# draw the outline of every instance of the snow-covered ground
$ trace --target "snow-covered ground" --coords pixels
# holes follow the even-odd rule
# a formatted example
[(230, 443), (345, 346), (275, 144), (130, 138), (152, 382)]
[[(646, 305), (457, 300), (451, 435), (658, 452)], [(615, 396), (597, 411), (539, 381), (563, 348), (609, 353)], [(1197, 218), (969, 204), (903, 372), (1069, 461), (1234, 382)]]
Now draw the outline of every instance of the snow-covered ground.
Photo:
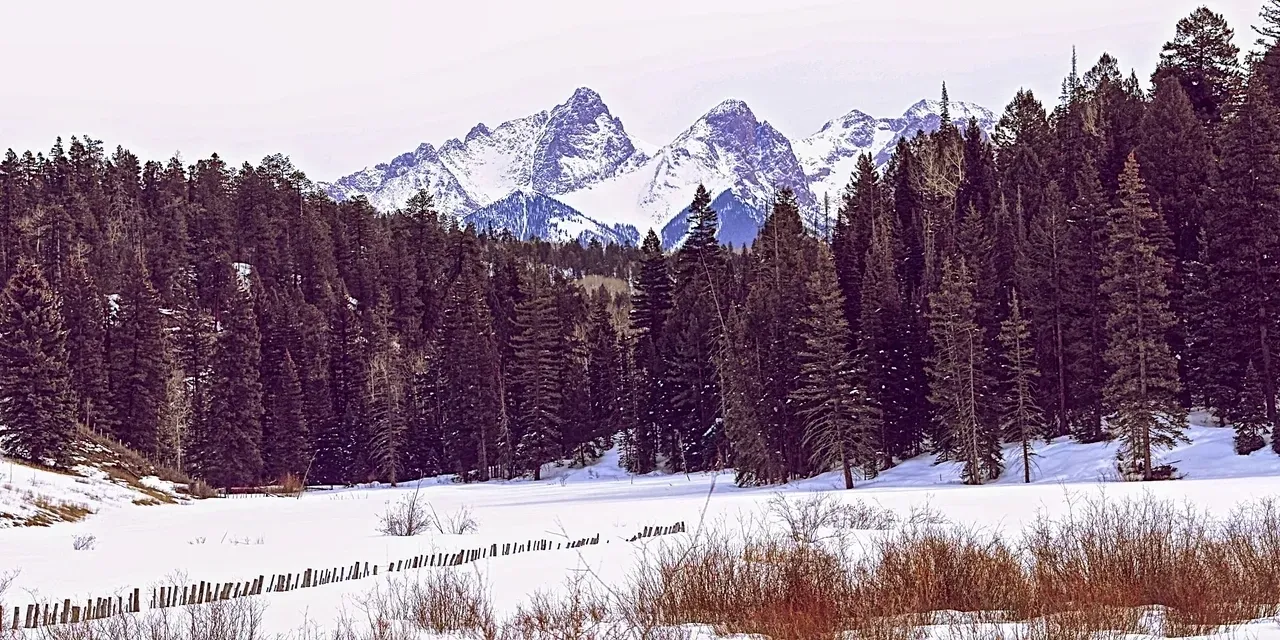
[[(1280, 494), (1280, 457), (1268, 449), (1248, 457), (1233, 455), (1230, 430), (1199, 426), (1188, 431), (1192, 443), (1162, 456), (1186, 474), (1181, 481), (1144, 484), (1114, 482), (1112, 444), (1077, 445), (1063, 441), (1040, 447), (1032, 485), (1022, 485), (1020, 466), (1011, 458), (1006, 476), (993, 486), (969, 487), (958, 484), (958, 467), (924, 458), (909, 461), (852, 491), (838, 491), (839, 475), (832, 474), (782, 487), (747, 489), (734, 487), (732, 473), (632, 477), (618, 467), (616, 451), (588, 469), (548, 469), (549, 480), (457, 485), (425, 480), (419, 490), (441, 515), (469, 506), (479, 526), (477, 534), (393, 538), (378, 534), (379, 514), (420, 485), (309, 492), (299, 499), (269, 497), (211, 500), (168, 506), (136, 506), (126, 499), (96, 501), (96, 513), (77, 523), (0, 530), (0, 572), (20, 571), (6, 599), (9, 607), (36, 601), (80, 600), (141, 587), (145, 604), (152, 585), (246, 580), (312, 568), (330, 568), (359, 562), (385, 563), (413, 556), (527, 539), (568, 540), (601, 533), (600, 545), (485, 559), (465, 567), (482, 575), (501, 614), (523, 602), (537, 589), (555, 589), (588, 567), (604, 582), (622, 581), (647, 545), (664, 544), (662, 537), (630, 544), (625, 540), (644, 527), (685, 522), (691, 531), (761, 516), (765, 502), (776, 493), (827, 492), (841, 500), (864, 500), (902, 514), (927, 506), (954, 522), (1014, 532), (1041, 513), (1061, 514), (1073, 504), (1094, 496), (1174, 499), (1223, 515), (1239, 503)], [(323, 626), (344, 611), (355, 612), (355, 599), (384, 576), (265, 596), (267, 630), (288, 632), (307, 621)], [(1250, 626), (1249, 637), (1280, 640), (1280, 626), (1271, 621)], [(73, 551), (76, 536), (96, 536), (93, 550)], [(44, 472), (12, 471), (19, 485), (27, 473), (44, 482)]]

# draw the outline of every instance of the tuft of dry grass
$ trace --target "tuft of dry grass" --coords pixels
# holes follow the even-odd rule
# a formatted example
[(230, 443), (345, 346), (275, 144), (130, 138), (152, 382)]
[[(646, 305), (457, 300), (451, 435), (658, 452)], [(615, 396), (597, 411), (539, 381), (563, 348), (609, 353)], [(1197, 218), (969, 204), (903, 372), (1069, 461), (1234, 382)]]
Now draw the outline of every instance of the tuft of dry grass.
[(287, 473), (280, 479), (278, 488), (279, 494), (290, 496), (295, 496), (299, 495), (305, 491), (305, 486), (301, 477), (293, 473)]
[(203, 479), (195, 479), (186, 485), (186, 493), (192, 497), (198, 499), (210, 499), (220, 497), (220, 493)]

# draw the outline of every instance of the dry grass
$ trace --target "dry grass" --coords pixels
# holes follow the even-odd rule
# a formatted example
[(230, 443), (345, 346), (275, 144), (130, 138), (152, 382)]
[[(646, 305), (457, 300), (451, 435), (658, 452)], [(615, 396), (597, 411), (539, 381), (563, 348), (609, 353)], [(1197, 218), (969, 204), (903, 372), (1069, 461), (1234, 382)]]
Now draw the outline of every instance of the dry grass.
[(197, 499), (210, 499), (220, 497), (219, 492), (205, 481), (202, 479), (196, 479), (186, 485), (186, 493), (190, 496)]
[(37, 510), (36, 514), (29, 517), (20, 523), (26, 526), (35, 526), (46, 527), (62, 522), (76, 522), (82, 520), (93, 513), (91, 509), (82, 504), (56, 500), (44, 495), (29, 494), (29, 503)]
[(1096, 499), (1063, 519), (1040, 518), (1018, 538), (936, 524), (910, 524), (878, 536), (853, 560), (843, 539), (823, 534), (844, 508), (816, 501), (770, 505), (782, 531), (748, 531), (736, 536), (713, 534), (697, 537), (684, 547), (668, 547), (653, 561), (641, 565), (629, 595), (636, 608), (667, 624), (705, 623), (723, 632), (753, 633), (772, 638), (831, 639), (851, 630), (860, 638), (911, 638), (923, 624), (950, 624), (958, 630), (953, 637), (1005, 637), (1014, 632), (1031, 640), (1090, 638), (1096, 632), (1115, 634), (1212, 635), (1247, 621), (1280, 614), (1280, 512), (1273, 501), (1257, 502), (1220, 519), (1153, 499), (1114, 502)]
[(293, 473), (289, 473), (280, 479), (277, 489), (279, 494), (290, 496), (297, 496), (305, 491), (305, 486), (301, 477)]

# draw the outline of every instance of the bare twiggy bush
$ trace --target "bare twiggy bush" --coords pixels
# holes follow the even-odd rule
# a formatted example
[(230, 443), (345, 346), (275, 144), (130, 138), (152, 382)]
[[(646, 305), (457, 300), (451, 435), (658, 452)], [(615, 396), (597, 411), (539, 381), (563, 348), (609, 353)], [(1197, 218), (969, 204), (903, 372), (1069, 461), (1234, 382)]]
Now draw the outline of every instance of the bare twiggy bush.
[(845, 532), (851, 530), (874, 530), (887, 529), (896, 525), (898, 521), (897, 515), (884, 507), (868, 504), (862, 501), (844, 502), (827, 494), (814, 494), (800, 499), (789, 499), (784, 494), (776, 493), (767, 502), (768, 516), (782, 525), (795, 543), (814, 544), (842, 537)]
[(86, 534), (84, 535), (77, 535), (73, 537), (73, 549), (78, 551), (91, 550), (96, 546), (97, 538), (93, 535)]
[(1015, 616), (1029, 609), (1032, 591), (1017, 550), (996, 535), (955, 528), (931, 527), (907, 527), (899, 532), (888, 534), (876, 542), (870, 551), (853, 570), (856, 585), (854, 598), (869, 611), (896, 614), (922, 614), (941, 611), (973, 612)]
[[(389, 633), (408, 622), (413, 628), (438, 634), (455, 633), (470, 637), (495, 638), (498, 628), (486, 586), (478, 576), (454, 570), (424, 571), (418, 580), (396, 579), (382, 583), (366, 594), (357, 603), (365, 613), (371, 629)], [(399, 637), (393, 635), (376, 637)]]
[(501, 636), (503, 640), (610, 640), (623, 637), (612, 613), (614, 608), (607, 595), (594, 590), (586, 582), (586, 574), (576, 574), (563, 593), (558, 594), (542, 591), (533, 594), (528, 603), (521, 605), (503, 625)]
[(473, 515), (470, 507), (463, 505), (452, 513), (441, 517), (432, 508), (432, 522), (437, 530), (443, 534), (463, 535), (477, 532), (479, 528), (478, 524)]
[(1275, 614), (1280, 582), (1280, 518), (1272, 501), (1249, 504), (1220, 521), (1190, 508), (1178, 509), (1173, 503), (1151, 499), (1114, 502), (1098, 499), (1087, 502), (1082, 511), (1055, 521), (1043, 517), (1030, 528), (1025, 541), (1039, 614), (1103, 607), (1133, 608), (1154, 605), (1166, 607), (1165, 631), (1179, 634), (1202, 631), (1210, 633), (1225, 626)]
[(838, 630), (851, 631), (860, 639), (910, 639), (923, 624), (956, 624), (966, 637), (1006, 637), (1012, 633), (1030, 640), (1067, 640), (1140, 634), (1175, 636), (1219, 634), (1242, 622), (1275, 616), (1280, 595), (1280, 513), (1272, 501), (1247, 505), (1221, 520), (1151, 498), (1119, 502), (1094, 501), (1060, 519), (1040, 518), (1018, 540), (953, 526), (909, 525), (875, 539), (860, 559), (850, 562), (831, 550), (824, 531), (832, 519), (818, 501), (785, 509), (776, 501), (770, 511), (787, 525), (786, 535), (774, 536), (747, 531), (736, 537), (710, 532), (684, 547), (669, 548), (655, 560), (641, 565), (630, 592), (637, 611), (667, 624), (704, 623), (729, 632), (757, 633), (776, 638), (831, 638)]
[(389, 505), (387, 509), (380, 517), (379, 532), (390, 536), (415, 536), (434, 530), (441, 534), (463, 535), (476, 532), (479, 528), (470, 508), (464, 505), (450, 514), (440, 515), (429, 502), (422, 497), (419, 489), (415, 489), (412, 493), (402, 498), (399, 502)]
[(631, 591), (636, 609), (668, 625), (691, 623), (711, 624), (720, 632), (758, 634), (775, 638), (828, 640), (847, 627), (851, 590), (848, 570), (838, 557), (818, 545), (799, 543), (787, 538), (748, 535), (742, 543), (730, 541), (729, 537), (709, 536), (686, 547), (674, 546), (663, 549), (654, 562), (642, 564)]
[(269, 637), (263, 632), (262, 621), (266, 606), (260, 598), (241, 598), (219, 601), (197, 606), (163, 609), (133, 614), (125, 614), (82, 623), (41, 627), (27, 632), (26, 639), (51, 640), (265, 640)]
[(219, 497), (218, 491), (202, 479), (197, 479), (187, 484), (186, 492), (192, 497), (199, 499), (209, 499)]
[(428, 531), (433, 524), (434, 520), (430, 506), (421, 496), (420, 491), (416, 489), (411, 493), (402, 498), (399, 502), (389, 505), (387, 509), (380, 517), (379, 532), (384, 535), (405, 537), (419, 535)]

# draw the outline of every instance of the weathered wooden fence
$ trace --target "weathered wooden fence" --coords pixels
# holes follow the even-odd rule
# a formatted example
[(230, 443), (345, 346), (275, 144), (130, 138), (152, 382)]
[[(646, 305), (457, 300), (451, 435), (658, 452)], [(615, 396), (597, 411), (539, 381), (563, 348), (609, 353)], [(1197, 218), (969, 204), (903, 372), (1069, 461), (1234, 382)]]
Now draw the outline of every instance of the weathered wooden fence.
[[(201, 582), (152, 588), (149, 608), (153, 609), (207, 604), (212, 602), (276, 592), (286, 592), (379, 575), (380, 570), (385, 574), (425, 568), (452, 567), (484, 559), (532, 552), (574, 549), (601, 543), (601, 535), (569, 541), (533, 539), (449, 552), (423, 554), (386, 563), (356, 562), (350, 565), (327, 568), (310, 568), (300, 572), (271, 575), (268, 581), (266, 574), (241, 582)], [(67, 599), (60, 603), (27, 605), (24, 616), (22, 607), (14, 607), (10, 629), (27, 629), (53, 625), (77, 623), (142, 611), (141, 590), (135, 587), (129, 595), (91, 599), (82, 606)], [(645, 538), (686, 532), (685, 523), (679, 522), (669, 526), (647, 526), (626, 540), (632, 542)], [(0, 614), (0, 632), (6, 629), (4, 618)]]

